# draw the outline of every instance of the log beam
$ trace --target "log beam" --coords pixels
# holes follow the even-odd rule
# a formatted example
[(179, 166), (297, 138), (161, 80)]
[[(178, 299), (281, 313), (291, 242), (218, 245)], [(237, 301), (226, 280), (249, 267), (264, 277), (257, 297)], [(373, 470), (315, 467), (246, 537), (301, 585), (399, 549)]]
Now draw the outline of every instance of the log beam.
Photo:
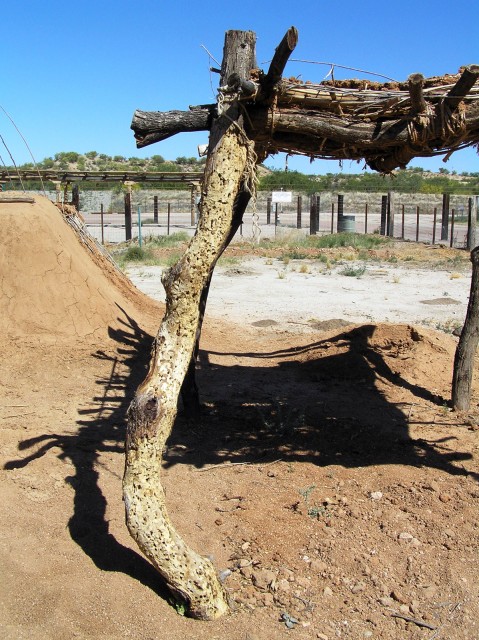
[(149, 112), (138, 110), (134, 112), (132, 122), (130, 127), (134, 132), (137, 148), (142, 148), (151, 144), (162, 141), (181, 132), (189, 132), (210, 130), (216, 111), (216, 105), (207, 105), (209, 106), (193, 108), (188, 111)]
[(451, 110), (455, 110), (467, 95), (474, 85), (479, 77), (479, 65), (474, 64), (466, 67), (456, 83), (449, 92), (444, 101)]

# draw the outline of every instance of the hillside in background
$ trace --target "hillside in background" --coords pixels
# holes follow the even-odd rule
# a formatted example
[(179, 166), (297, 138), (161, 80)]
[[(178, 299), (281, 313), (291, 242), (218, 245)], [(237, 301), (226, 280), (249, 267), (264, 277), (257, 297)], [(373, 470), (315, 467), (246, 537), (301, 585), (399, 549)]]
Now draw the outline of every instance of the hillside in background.
[[(368, 171), (357, 174), (335, 173), (328, 173), (324, 175), (304, 174), (297, 171), (272, 170), (263, 165), (259, 169), (259, 190), (290, 190), (310, 194), (321, 191), (389, 191), (432, 194), (445, 193), (479, 195), (479, 172), (464, 172), (460, 174), (443, 169), (438, 173), (432, 173), (416, 167), (397, 171), (392, 175), (386, 176)], [(92, 171), (167, 172), (190, 171), (202, 171), (206, 158), (179, 157), (174, 160), (166, 160), (162, 155), (154, 155), (148, 158), (112, 156), (94, 151), (90, 151), (84, 154), (71, 151), (60, 152), (37, 163), (37, 169)], [(35, 169), (32, 162), (17, 167), (21, 170)], [(15, 178), (15, 167), (7, 167), (13, 182)]]

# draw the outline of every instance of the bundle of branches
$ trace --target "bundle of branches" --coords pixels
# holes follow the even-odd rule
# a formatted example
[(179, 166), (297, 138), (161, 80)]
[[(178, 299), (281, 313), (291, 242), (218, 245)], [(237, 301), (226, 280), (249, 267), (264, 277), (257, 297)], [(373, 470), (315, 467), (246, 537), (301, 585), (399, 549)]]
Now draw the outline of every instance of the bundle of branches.
[[(461, 69), (458, 74), (425, 79), (420, 73), (412, 74), (405, 83), (395, 82), (380, 83), (361, 80), (324, 81), (318, 84), (276, 77), (273, 64), (267, 74), (253, 68), (249, 78), (229, 77), (226, 86), (220, 87), (218, 104), (192, 107), (187, 111), (152, 112), (136, 111), (131, 125), (139, 148), (164, 139), (179, 132), (209, 130), (221, 104), (234, 98), (239, 101), (245, 113), (246, 133), (255, 143), (259, 161), (276, 152), (308, 155), (311, 159), (364, 160), (369, 167), (382, 173), (391, 173), (395, 168), (404, 168), (412, 158), (445, 154), (445, 161), (455, 150), (479, 144), (479, 86), (475, 86), (479, 73), (479, 65), (470, 65)], [(296, 35), (291, 29), (275, 53), (277, 59), (286, 58), (294, 48)]]

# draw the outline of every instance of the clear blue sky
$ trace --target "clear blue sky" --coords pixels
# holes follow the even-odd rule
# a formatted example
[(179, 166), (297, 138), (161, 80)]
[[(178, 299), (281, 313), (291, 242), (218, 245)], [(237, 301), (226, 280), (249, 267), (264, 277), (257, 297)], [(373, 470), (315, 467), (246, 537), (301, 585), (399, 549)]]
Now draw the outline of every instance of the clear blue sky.
[[(291, 24), (299, 30), (299, 42), (292, 58), (330, 62), (380, 73), (401, 81), (415, 71), (428, 76), (455, 73), (461, 65), (479, 63), (477, 31), (479, 2), (470, 0), (451, 3), (444, 0), (387, 2), (347, 0), (338, 3), (313, 0), (307, 2), (244, 0), (240, 2), (181, 2), (154, 0), (85, 0), (79, 3), (54, 0), (18, 0), (1, 9), (1, 45), (0, 104), (20, 130), (38, 161), (59, 151), (96, 152), (114, 155), (147, 157), (158, 153), (167, 159), (196, 155), (197, 145), (207, 141), (207, 133), (183, 134), (137, 151), (130, 125), (134, 109), (153, 110), (187, 109), (189, 105), (214, 102), (218, 76), (209, 74), (210, 60), (205, 48), (220, 62), (226, 30), (253, 30), (257, 35), (257, 60), (265, 70), (276, 47)], [(441, 158), (415, 160), (411, 165), (434, 169), (444, 167), (452, 171), (479, 171), (479, 157), (473, 149), (454, 154), (446, 165)], [(0, 133), (18, 165), (31, 160), (22, 140), (4, 112), (0, 110)], [(337, 162), (289, 158), (289, 168), (312, 173), (338, 172)], [(290, 62), (284, 74), (300, 76), (305, 80), (322, 81), (329, 67)], [(284, 168), (284, 155), (268, 159), (264, 164)], [(362, 169), (357, 163), (344, 162), (343, 172), (356, 172)], [(358, 77), (357, 72), (336, 70), (335, 77)], [(10, 164), (8, 153), (0, 139), (0, 154), (4, 163)]]

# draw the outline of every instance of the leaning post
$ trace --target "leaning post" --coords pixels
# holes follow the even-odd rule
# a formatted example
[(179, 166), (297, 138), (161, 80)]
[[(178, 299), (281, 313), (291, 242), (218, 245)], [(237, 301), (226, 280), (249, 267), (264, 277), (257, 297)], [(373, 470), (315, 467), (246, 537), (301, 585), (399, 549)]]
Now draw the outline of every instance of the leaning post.
[[(256, 166), (259, 161), (254, 144), (246, 132), (247, 123), (239, 104), (239, 93), (251, 89), (251, 70), (256, 68), (255, 51), (255, 33), (248, 31), (228, 31), (225, 40), (217, 113), (211, 123), (207, 159), (203, 178), (200, 214), (196, 232), (181, 259), (163, 275), (162, 282), (166, 292), (166, 310), (152, 349), (149, 371), (137, 390), (128, 410), (125, 469), (123, 487), (127, 528), (142, 551), (159, 572), (172, 594), (191, 617), (210, 621), (229, 611), (226, 595), (211, 561), (192, 550), (176, 531), (166, 510), (165, 495), (161, 483), (162, 453), (176, 416), (179, 396), (186, 377), (194, 374), (195, 353), (210, 280), (216, 263), (239, 225), (256, 183)], [(272, 98), (287, 60), (297, 41), (297, 31), (293, 26), (275, 51), (268, 74), (262, 80), (263, 99)]]
[(455, 410), (462, 411), (467, 411), (470, 405), (475, 353), (479, 340), (479, 247), (475, 247), (471, 253), (472, 271), (469, 301), (465, 321), (455, 353), (452, 388), (452, 405)]

